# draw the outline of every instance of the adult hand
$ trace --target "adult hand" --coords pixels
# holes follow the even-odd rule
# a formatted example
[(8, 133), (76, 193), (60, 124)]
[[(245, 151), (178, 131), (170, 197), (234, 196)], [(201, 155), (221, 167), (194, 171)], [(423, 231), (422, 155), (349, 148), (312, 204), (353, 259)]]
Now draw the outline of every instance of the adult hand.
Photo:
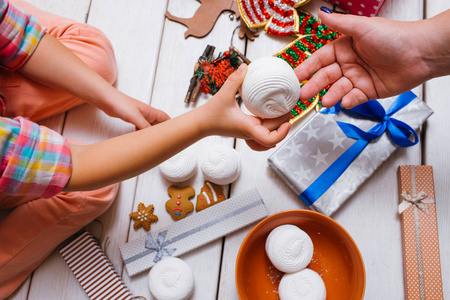
[(442, 34), (448, 31), (449, 10), (431, 19), (411, 22), (394, 21), (376, 17), (371, 18), (320, 11), (319, 16), (323, 23), (331, 28), (343, 34), (344, 36), (323, 47), (297, 67), (295, 71), (300, 82), (315, 74), (302, 88), (301, 95), (302, 100), (310, 99), (328, 85), (333, 84), (321, 101), (325, 107), (331, 107), (342, 99), (342, 106), (350, 108), (366, 101), (396, 95), (409, 90), (427, 80), (437, 76), (445, 75), (437, 66), (443, 62), (437, 63), (437, 57), (444, 57), (446, 52), (447, 75), (449, 70), (448, 38), (442, 38)]
[(209, 119), (214, 120), (213, 123), (204, 125), (211, 127), (204, 130), (210, 131), (214, 134), (229, 136), (245, 139), (247, 143), (253, 150), (262, 151), (275, 147), (277, 143), (284, 139), (288, 133), (291, 126), (287, 121), (289, 120), (289, 114), (280, 117), (275, 119), (264, 119), (243, 113), (237, 103), (235, 96), (243, 82), (247, 71), (247, 66), (243, 63), (238, 70), (231, 74), (218, 93), (209, 100), (205, 105), (205, 113), (210, 114)]

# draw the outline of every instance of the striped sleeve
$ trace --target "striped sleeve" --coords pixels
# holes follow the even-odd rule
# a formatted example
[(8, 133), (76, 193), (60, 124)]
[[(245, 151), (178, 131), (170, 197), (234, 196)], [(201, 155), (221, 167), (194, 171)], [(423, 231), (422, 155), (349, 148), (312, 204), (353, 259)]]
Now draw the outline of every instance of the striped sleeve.
[(11, 4), (6, 0), (0, 0), (0, 66), (6, 69), (14, 71), (23, 65), (29, 58), (36, 48), (45, 31), (34, 16), (28, 14), (20, 8)]
[(48, 198), (57, 194), (62, 190), (67, 183), (71, 175), (72, 168), (70, 150), (66, 139), (54, 131), (25, 119), (20, 117), (14, 119), (4, 118), (0, 118), (0, 157), (1, 161), (0, 170), (0, 192), (11, 195), (29, 195)]

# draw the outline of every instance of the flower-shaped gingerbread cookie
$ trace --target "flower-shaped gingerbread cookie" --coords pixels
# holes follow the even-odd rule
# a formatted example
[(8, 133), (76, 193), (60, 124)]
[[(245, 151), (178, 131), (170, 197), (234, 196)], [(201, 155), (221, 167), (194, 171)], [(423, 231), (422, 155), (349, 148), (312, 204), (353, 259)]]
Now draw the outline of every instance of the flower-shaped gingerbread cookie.
[(134, 225), (134, 229), (138, 229), (138, 228), (142, 227), (147, 231), (149, 231), (151, 227), (151, 223), (157, 222), (158, 221), (158, 217), (157, 216), (153, 214), (154, 210), (154, 206), (150, 204), (147, 208), (143, 203), (139, 203), (138, 207), (138, 211), (129, 214), (132, 219), (135, 220)]
[(181, 188), (173, 185), (168, 188), (168, 193), (171, 198), (166, 203), (166, 209), (172, 217), (173, 219), (178, 220), (182, 219), (190, 212), (194, 210), (194, 206), (189, 199), (195, 196), (195, 191), (192, 186), (188, 186)]

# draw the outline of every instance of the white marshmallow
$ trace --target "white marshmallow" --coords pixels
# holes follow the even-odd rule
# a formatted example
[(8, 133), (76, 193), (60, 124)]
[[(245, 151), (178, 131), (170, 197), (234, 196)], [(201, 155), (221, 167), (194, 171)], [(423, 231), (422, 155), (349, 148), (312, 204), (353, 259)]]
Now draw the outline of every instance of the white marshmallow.
[(182, 182), (187, 180), (194, 176), (197, 170), (197, 159), (196, 152), (193, 147), (189, 147), (175, 155), (159, 165), (159, 169), (162, 175), (168, 180), (172, 182)]
[(205, 179), (219, 185), (225, 185), (229, 184), (233, 182), (239, 177), (241, 170), (241, 165), (240, 158), (236, 150), (229, 146), (221, 144), (217, 144), (210, 147), (206, 152), (200, 164), (200, 167), (204, 175)]
[(295, 273), (285, 274), (282, 278), (279, 285), (279, 294), (280, 300), (326, 300), (326, 288), (324, 283), (320, 275), (314, 271), (307, 268)]
[(245, 105), (251, 113), (262, 118), (275, 118), (283, 115), (291, 111), (299, 99), (300, 93), (300, 84), (293, 69), (286, 62), (279, 58), (275, 57), (265, 57), (254, 60), (249, 64), (247, 74), (241, 87), (240, 94)]
[(194, 279), (192, 271), (188, 264), (179, 258), (171, 257), (166, 257), (154, 265), (150, 271), (148, 277), (149, 288), (152, 295), (159, 300), (184, 300), (189, 298), (192, 294), (194, 290)]
[(305, 268), (311, 261), (314, 249), (312, 241), (308, 234), (296, 226), (292, 225), (281, 225), (272, 230), (268, 237), (267, 236), (265, 247), (266, 253), (273, 265), (279, 270), (286, 273), (292, 273), (297, 272)]

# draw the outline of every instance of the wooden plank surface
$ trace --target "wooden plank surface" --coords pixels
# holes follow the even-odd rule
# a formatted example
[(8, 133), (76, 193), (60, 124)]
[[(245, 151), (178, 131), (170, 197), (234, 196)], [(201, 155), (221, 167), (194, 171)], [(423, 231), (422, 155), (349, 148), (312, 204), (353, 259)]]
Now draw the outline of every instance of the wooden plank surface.
[[(151, 102), (152, 106), (166, 111), (171, 117), (175, 117), (205, 103), (210, 96), (202, 95), (196, 103), (185, 104), (184, 100), (196, 61), (208, 44), (215, 46), (215, 56), (228, 49), (233, 30), (239, 23), (232, 21), (227, 14), (223, 14), (218, 19), (211, 33), (207, 37), (201, 39), (190, 37), (185, 40), (184, 35), (187, 28), (180, 24), (167, 20), (166, 19)], [(193, 271), (196, 285), (192, 299), (212, 299), (216, 297), (222, 249), (222, 240), (218, 240), (180, 257), (189, 264)], [(154, 205), (159, 221), (151, 226), (155, 231), (174, 222), (165, 210), (165, 203), (169, 198), (166, 190), (172, 183), (162, 178), (157, 167), (139, 176), (135, 199), (134, 208), (141, 202)], [(199, 6), (198, 2), (191, 0), (173, 0), (169, 2), (168, 11), (176, 17), (190, 18)], [(195, 148), (198, 161), (212, 144), (220, 143), (229, 147), (233, 146), (234, 139), (213, 136), (198, 142), (191, 147)], [(148, 290), (147, 277), (147, 271), (128, 279), (125, 271), (124, 276), (130, 284), (130, 288), (137, 294), (152, 299)], [(199, 170), (194, 177), (178, 186), (192, 185), (197, 192), (203, 187), (204, 177)], [(143, 230), (134, 230), (130, 225), (129, 240), (133, 240), (146, 234)], [(239, 41), (235, 40), (236, 47), (240, 47)]]
[[(205, 103), (210, 97), (202, 95), (196, 104), (183, 103), (195, 62), (208, 43), (217, 47), (215, 54), (228, 49), (233, 29), (239, 24), (226, 14), (220, 16), (211, 33), (204, 38), (183, 38), (187, 27), (165, 19), (164, 14), (167, 8), (174, 16), (191, 17), (201, 4), (194, 0), (170, 0), (160, 1), (136, 0), (128, 1), (86, 0), (80, 1), (28, 0), (43, 9), (92, 25), (104, 31), (114, 46), (119, 71), (117, 88), (127, 94), (164, 111), (175, 117)], [(450, 76), (433, 80), (413, 90), (436, 111), (425, 126), (423, 143), (408, 149), (401, 149), (391, 156), (333, 217), (350, 233), (360, 249), (366, 268), (366, 288), (365, 299), (404, 299), (403, 266), (399, 217), (396, 212), (398, 203), (396, 171), (398, 164), (433, 164), (436, 188), (441, 257), (445, 297), (450, 297), (450, 228), (450, 202), (446, 200), (450, 179), (447, 175), (450, 164), (447, 153), (450, 143), (448, 135), (441, 133), (450, 126), (445, 107), (450, 97)], [(145, 173), (122, 183), (117, 199), (108, 211), (88, 228), (105, 243), (107, 237), (106, 253), (133, 293), (151, 299), (147, 282), (147, 271), (130, 278), (123, 266), (118, 246), (147, 234), (142, 230), (134, 230), (128, 214), (137, 208), (138, 203), (153, 204), (160, 220), (151, 227), (156, 230), (174, 222), (165, 211), (165, 203), (168, 199), (167, 189), (172, 183), (162, 178), (157, 167)], [(247, 227), (226, 237), (182, 256), (193, 269), (196, 285), (192, 299), (238, 299), (235, 283), (235, 262), (240, 245), (251, 227)], [(289, 209), (306, 208), (269, 167), (266, 160), (276, 149), (263, 152), (253, 152), (242, 140), (237, 140), (235, 147), (241, 157), (242, 171), (240, 178), (229, 187), (229, 196), (237, 195), (253, 187), (257, 187), (270, 214)], [(59, 254), (55, 252), (47, 259), (9, 300), (40, 299), (88, 299)], [(62, 132), (65, 136), (92, 143), (132, 131), (133, 126), (109, 117), (94, 107), (84, 105), (70, 111), (65, 120), (60, 116), (44, 121), (45, 125)], [(379, 15), (392, 19), (410, 21), (432, 16), (450, 7), (446, 1), (399, 0), (388, 1)], [(234, 37), (234, 45), (252, 59), (272, 55), (290, 42), (292, 38), (276, 38), (262, 31), (255, 41), (246, 43)], [(235, 143), (235, 139), (213, 136), (194, 144), (199, 160), (211, 144), (220, 143), (232, 147)], [(193, 185), (197, 192), (203, 184), (203, 175), (199, 172), (183, 185)], [(321, 0), (313, 0), (303, 8), (315, 15), (321, 5), (330, 5)], [(304, 121), (295, 123), (290, 136), (303, 125)]]
[[(449, 199), (450, 181), (449, 171), (450, 167), (450, 158), (449, 156), (450, 138), (447, 131), (450, 127), (450, 122), (447, 105), (450, 99), (450, 76), (433, 79), (425, 84), (425, 99), (428, 105), (434, 109), (435, 113), (429, 120), (425, 128), (424, 164), (433, 165), (436, 202), (440, 249), (441, 268), (444, 293), (444, 299), (450, 299), (450, 242), (448, 237), (450, 236), (450, 203)], [(426, 1), (426, 17), (430, 18), (446, 10), (450, 9), (450, 1)]]

